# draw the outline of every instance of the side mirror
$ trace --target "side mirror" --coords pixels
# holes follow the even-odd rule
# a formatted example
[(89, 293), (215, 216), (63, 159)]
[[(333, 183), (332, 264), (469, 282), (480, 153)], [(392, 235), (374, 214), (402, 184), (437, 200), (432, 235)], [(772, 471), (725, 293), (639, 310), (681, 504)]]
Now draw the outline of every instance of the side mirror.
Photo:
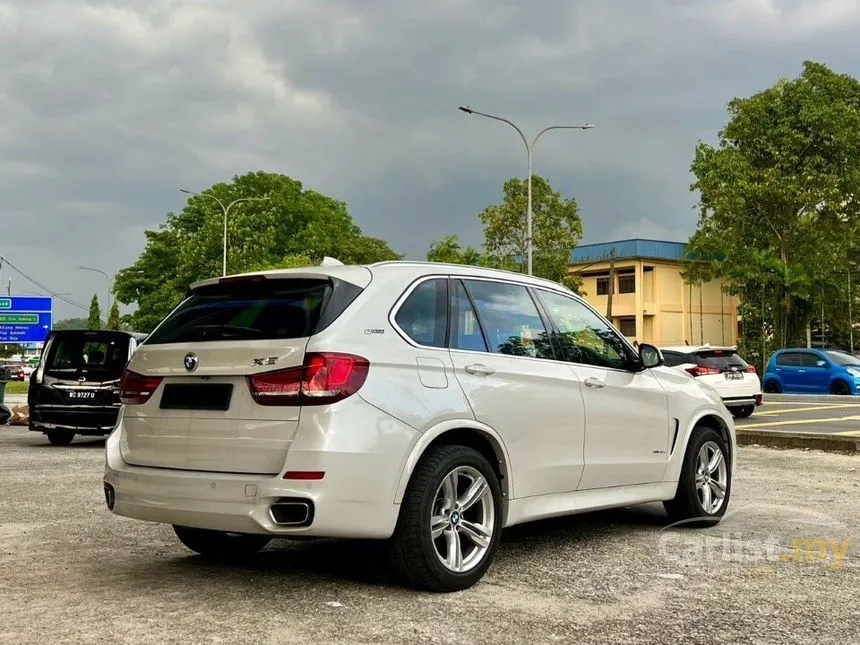
[(826, 365), (826, 361), (822, 360), (818, 360), (816, 364), (819, 367), (825, 367)]
[(647, 369), (662, 366), (664, 363), (664, 357), (658, 348), (654, 346), (646, 344), (639, 344), (639, 357), (643, 368)]

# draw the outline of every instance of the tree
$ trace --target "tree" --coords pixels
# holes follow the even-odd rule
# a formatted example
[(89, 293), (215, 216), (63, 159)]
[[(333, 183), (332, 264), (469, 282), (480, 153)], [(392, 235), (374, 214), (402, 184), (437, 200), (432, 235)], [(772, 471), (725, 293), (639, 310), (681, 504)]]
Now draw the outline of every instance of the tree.
[(225, 203), (244, 197), (267, 197), (265, 201), (241, 202), (230, 209), (228, 220), (228, 273), (233, 273), (319, 264), (323, 256), (333, 256), (346, 263), (364, 263), (401, 258), (384, 241), (364, 236), (352, 219), (344, 203), (303, 187), (300, 182), (284, 175), (262, 172), (253, 172), (234, 177), (231, 183), (218, 183), (199, 195), (191, 196), (180, 213), (168, 213), (165, 222), (156, 230), (146, 231), (146, 247), (134, 264), (118, 273), (115, 290), (118, 300), (127, 305), (136, 304), (137, 308), (125, 321), (135, 331), (150, 332), (181, 300), (194, 281), (222, 275), (223, 212), (211, 194)]
[(99, 301), (97, 295), (94, 295), (91, 301), (87, 323), (87, 329), (92, 330), (96, 330), (101, 329), (102, 324), (101, 319), (101, 315)]
[[(527, 270), (527, 180), (512, 178), (504, 183), (502, 203), (489, 206), (478, 215), (483, 225), (484, 238), (483, 251), (468, 247), (463, 251), (456, 236), (448, 236), (433, 243), (428, 254), (428, 260), (469, 264), (523, 271)], [(539, 175), (532, 175), (533, 244), (533, 275), (563, 283), (576, 290), (581, 283), (579, 278), (569, 275), (567, 270), (570, 254), (582, 238), (583, 228), (576, 200), (563, 198), (559, 192), (553, 190), (548, 181)]]
[[(728, 282), (730, 291), (740, 296), (745, 348), (765, 355), (776, 346), (805, 345), (806, 328), (822, 307), (845, 318), (846, 271), (860, 259), (859, 237), (860, 209), (860, 82), (850, 76), (837, 74), (822, 64), (806, 61), (798, 79), (781, 79), (772, 87), (746, 98), (734, 98), (728, 105), (729, 118), (716, 147), (699, 141), (691, 168), (697, 179), (690, 188), (700, 192), (698, 229), (689, 242), (690, 254), (712, 260), (696, 269), (693, 278), (722, 277)], [(758, 356), (760, 365), (767, 356)]]
[(68, 318), (66, 319), (62, 319), (53, 324), (53, 329), (58, 331), (63, 330), (84, 330), (88, 328), (88, 318)]
[(122, 329), (122, 321), (118, 304), (115, 299), (111, 307), (107, 323), (107, 329), (117, 331)]

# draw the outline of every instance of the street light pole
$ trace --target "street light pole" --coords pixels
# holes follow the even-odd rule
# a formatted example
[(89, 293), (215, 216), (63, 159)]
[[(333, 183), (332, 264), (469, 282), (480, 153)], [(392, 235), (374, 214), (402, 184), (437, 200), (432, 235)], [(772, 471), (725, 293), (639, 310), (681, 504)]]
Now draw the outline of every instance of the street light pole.
[(526, 241), (528, 276), (533, 274), (533, 229), (532, 221), (533, 217), (532, 208), (532, 163), (533, 151), (538, 141), (542, 135), (551, 130), (558, 129), (576, 129), (585, 130), (595, 128), (595, 124), (571, 125), (553, 125), (545, 128), (539, 132), (530, 143), (521, 129), (511, 121), (505, 118), (477, 111), (467, 106), (460, 106), (459, 110), (467, 114), (481, 116), (506, 123), (514, 128), (521, 138), (526, 148), (528, 160), (527, 195), (527, 230)]
[(107, 299), (106, 303), (105, 320), (109, 318), (110, 314), (110, 310), (111, 302), (110, 302), (112, 287), (113, 286), (112, 281), (109, 275), (104, 271), (100, 269), (87, 267), (83, 266), (78, 266), (77, 269), (98, 273), (104, 276), (108, 283)]
[(215, 200), (221, 207), (223, 214), (223, 249), (222, 276), (227, 276), (227, 231), (228, 215), (231, 208), (235, 205), (242, 202), (267, 200), (271, 198), (266, 196), (262, 197), (250, 197), (237, 199), (225, 205), (223, 201), (209, 193), (200, 193), (181, 188), (180, 192), (192, 195), (207, 197)]

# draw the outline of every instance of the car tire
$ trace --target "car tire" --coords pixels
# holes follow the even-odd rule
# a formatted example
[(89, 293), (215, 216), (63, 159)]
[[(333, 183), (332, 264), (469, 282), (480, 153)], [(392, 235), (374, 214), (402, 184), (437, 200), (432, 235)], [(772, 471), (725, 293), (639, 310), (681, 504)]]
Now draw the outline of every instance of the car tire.
[[(393, 569), (407, 586), (438, 592), (451, 592), (469, 588), (481, 579), (489, 567), (498, 548), (502, 527), (501, 491), (497, 475), (490, 463), (482, 454), (471, 448), (458, 445), (447, 445), (430, 449), (421, 459), (415, 468), (404, 496), (396, 528), (390, 542), (390, 558)], [(443, 550), (447, 562), (443, 562)]]
[(765, 393), (779, 394), (783, 391), (779, 382), (774, 380), (770, 380), (765, 383), (764, 389)]
[(233, 533), (174, 525), (173, 529), (180, 542), (189, 549), (205, 557), (220, 560), (239, 559), (255, 554), (265, 547), (271, 541), (271, 537), (264, 535)]
[(751, 416), (754, 412), (755, 406), (742, 406), (744, 407), (734, 408), (732, 411), (733, 416), (736, 418), (747, 418)]
[(830, 392), (834, 395), (841, 396), (847, 396), (851, 394), (851, 390), (849, 385), (845, 382), (840, 380), (836, 380), (831, 386)]
[(56, 446), (67, 446), (71, 444), (76, 434), (70, 432), (48, 431), (46, 434), (50, 444)]
[[(727, 444), (721, 433), (709, 427), (699, 426), (694, 429), (687, 446), (675, 498), (663, 503), (672, 524), (694, 527), (707, 527), (716, 525), (720, 522), (729, 504), (732, 486), (732, 472)], [(703, 456), (711, 455), (711, 460), (718, 449), (721, 460), (707, 465), (716, 465), (713, 470), (703, 467)], [(722, 503), (716, 505), (720, 487), (723, 491)], [(707, 509), (702, 503), (709, 503)]]

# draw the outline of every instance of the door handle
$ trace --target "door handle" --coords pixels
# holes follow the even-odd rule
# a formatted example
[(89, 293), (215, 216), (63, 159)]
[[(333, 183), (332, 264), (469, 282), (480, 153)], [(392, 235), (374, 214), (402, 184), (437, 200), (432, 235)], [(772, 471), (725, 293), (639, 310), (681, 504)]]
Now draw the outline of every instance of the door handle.
[(494, 374), (495, 370), (482, 364), (473, 364), (465, 366), (465, 371), (470, 374), (484, 376), (488, 376)]
[(601, 388), (605, 387), (605, 383), (597, 378), (591, 377), (584, 380), (584, 384), (588, 387), (593, 388)]

